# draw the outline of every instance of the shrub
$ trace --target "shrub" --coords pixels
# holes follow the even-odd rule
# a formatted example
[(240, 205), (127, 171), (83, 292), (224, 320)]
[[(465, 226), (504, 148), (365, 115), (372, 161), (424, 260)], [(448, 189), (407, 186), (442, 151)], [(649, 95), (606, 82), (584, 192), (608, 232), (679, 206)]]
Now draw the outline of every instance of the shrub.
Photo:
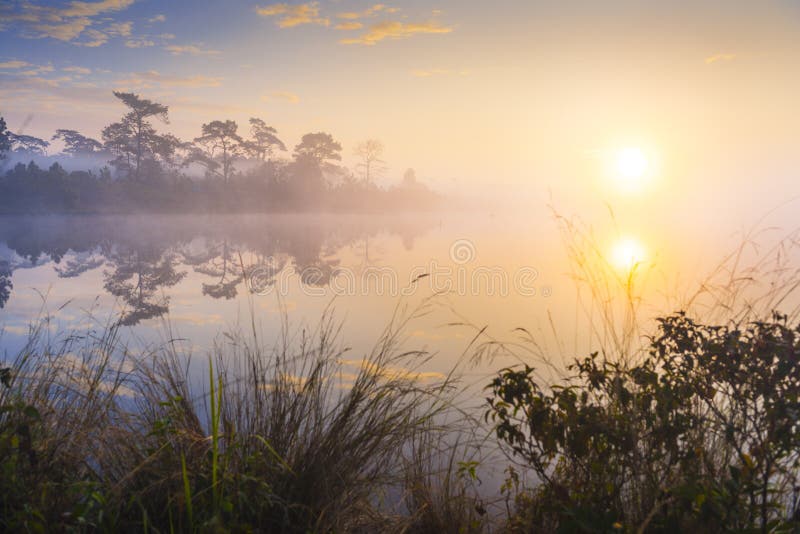
[(651, 338), (648, 353), (637, 363), (611, 361), (595, 353), (569, 366), (570, 378), (551, 385), (541, 384), (531, 367), (504, 369), (491, 383), (487, 419), (494, 423), (496, 435), (508, 452), (537, 476), (538, 488), (520, 495), (512, 528), (604, 532), (617, 530), (682, 531), (770, 530), (795, 528), (795, 503), (800, 445), (798, 426), (800, 387), (800, 326), (790, 326), (785, 316), (775, 314), (768, 320), (743, 324), (705, 325), (680, 313), (659, 319), (658, 334)]

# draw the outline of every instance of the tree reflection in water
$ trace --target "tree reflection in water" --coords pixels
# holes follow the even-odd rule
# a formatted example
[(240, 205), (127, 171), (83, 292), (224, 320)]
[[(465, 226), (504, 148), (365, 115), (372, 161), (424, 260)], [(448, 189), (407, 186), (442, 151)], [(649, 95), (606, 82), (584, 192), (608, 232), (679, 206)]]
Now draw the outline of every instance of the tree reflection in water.
[(214, 299), (235, 299), (244, 288), (245, 275), (254, 277), (251, 288), (262, 292), (275, 285), (280, 274), (290, 267), (303, 285), (325, 287), (340, 269), (342, 251), (364, 244), (364, 260), (370, 264), (365, 245), (379, 234), (400, 235), (405, 247), (410, 248), (415, 238), (434, 225), (430, 219), (418, 218), (298, 215), (205, 217), (199, 216), (93, 216), (4, 218), (0, 227), (0, 309), (13, 298), (13, 272), (51, 263), (58, 279), (80, 278), (97, 269), (103, 268), (102, 287), (96, 288), (119, 298), (125, 307), (120, 320), (124, 325), (134, 325), (144, 320), (159, 317), (169, 312), (168, 290), (182, 281), (190, 271), (209, 278), (201, 284), (202, 295)]

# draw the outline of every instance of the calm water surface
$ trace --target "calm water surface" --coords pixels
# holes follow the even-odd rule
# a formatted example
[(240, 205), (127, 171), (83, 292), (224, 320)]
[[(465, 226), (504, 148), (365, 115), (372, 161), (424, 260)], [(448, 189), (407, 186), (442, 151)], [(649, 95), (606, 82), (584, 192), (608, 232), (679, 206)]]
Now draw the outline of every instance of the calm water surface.
[[(437, 353), (426, 366), (430, 372), (445, 372), (469, 353), (476, 330), (486, 326), (483, 339), (514, 340), (517, 326), (555, 341), (546, 348), (555, 363), (590, 350), (582, 305), (559, 232), (549, 211), (531, 214), (421, 215), (388, 216), (362, 215), (143, 216), (90, 216), (3, 218), (0, 222), (0, 344), (8, 357), (22, 346), (30, 323), (45, 312), (53, 317), (52, 329), (92, 329), (114, 319), (124, 323), (123, 334), (141, 344), (163, 343), (167, 320), (174, 336), (187, 340), (194, 353), (205, 354), (228, 332), (249, 325), (252, 317), (265, 339), (278, 339), (285, 318), (291, 329), (312, 328), (329, 305), (342, 323), (342, 338), (354, 358), (369, 350), (400, 305), (413, 308), (436, 294), (427, 313), (406, 327), (408, 349), (426, 348)], [(736, 242), (734, 237), (714, 240), (693, 228), (674, 225), (650, 232), (646, 243), (651, 252), (648, 284), (656, 301), (679, 275), (691, 284), (693, 276), (715, 261)], [(467, 375), (477, 380), (514, 360), (506, 358), (469, 367)], [(664, 303), (652, 303), (653, 314)]]

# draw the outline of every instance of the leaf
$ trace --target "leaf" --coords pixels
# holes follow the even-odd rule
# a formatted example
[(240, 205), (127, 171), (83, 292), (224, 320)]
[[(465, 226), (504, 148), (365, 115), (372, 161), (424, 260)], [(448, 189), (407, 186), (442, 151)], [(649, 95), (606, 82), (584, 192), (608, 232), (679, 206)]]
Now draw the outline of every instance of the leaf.
[(25, 416), (35, 421), (41, 421), (41, 416), (37, 408), (31, 405), (27, 405), (23, 408), (23, 412)]
[(750, 455), (743, 453), (742, 455), (742, 459), (747, 468), (751, 470), (755, 468), (755, 465)]
[(4, 368), (0, 368), (0, 383), (1, 383), (8, 388), (12, 387), (11, 386), (11, 382), (12, 376), (10, 367), (6, 367)]

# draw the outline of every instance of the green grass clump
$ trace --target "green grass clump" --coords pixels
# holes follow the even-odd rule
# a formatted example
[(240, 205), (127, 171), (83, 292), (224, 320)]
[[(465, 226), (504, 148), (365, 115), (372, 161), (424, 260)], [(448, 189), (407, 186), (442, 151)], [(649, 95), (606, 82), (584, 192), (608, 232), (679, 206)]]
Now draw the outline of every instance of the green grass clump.
[[(452, 419), (456, 381), (452, 374), (433, 381), (420, 379), (416, 370), (431, 356), (423, 351), (401, 351), (402, 330), (414, 314), (393, 320), (372, 351), (360, 360), (346, 359), (335, 321), (327, 313), (315, 330), (285, 336), (271, 348), (265, 350), (256, 333), (231, 335), (214, 349), (203, 380), (190, 371), (197, 368), (176, 342), (135, 355), (121, 342), (114, 322), (99, 334), (53, 339), (45, 321), (32, 330), (27, 346), (3, 373), (0, 388), (0, 511), (0, 529), (44, 531), (55, 529), (170, 532), (241, 531), (283, 532), (422, 531), (423, 508), (457, 499), (473, 499), (463, 487), (448, 497), (448, 487), (417, 480), (412, 489), (426, 498), (407, 499), (415, 456), (431, 456), (419, 447), (430, 442), (444, 443), (442, 436), (454, 432), (458, 423), (442, 423)], [(474, 517), (450, 518), (451, 525), (476, 525)]]

